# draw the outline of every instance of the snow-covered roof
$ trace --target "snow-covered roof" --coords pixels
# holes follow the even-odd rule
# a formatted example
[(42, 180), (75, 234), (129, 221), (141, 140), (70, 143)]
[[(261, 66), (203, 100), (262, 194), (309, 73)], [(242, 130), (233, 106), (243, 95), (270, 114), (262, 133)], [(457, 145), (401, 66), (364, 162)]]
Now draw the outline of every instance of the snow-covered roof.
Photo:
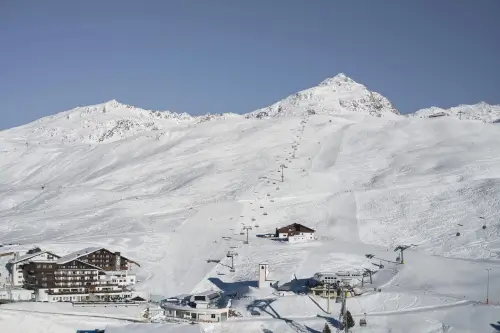
[(106, 333), (199, 333), (200, 331), (199, 325), (179, 324), (171, 325), (173, 324), (157, 324), (151, 323), (146, 325), (142, 324), (134, 324), (115, 326), (108, 325), (106, 328)]
[(73, 260), (75, 260), (81, 257), (82, 256), (92, 253), (101, 249), (103, 248), (101, 247), (88, 247), (71, 253), (58, 259), (56, 264), (63, 264)]
[(17, 263), (30, 259), (37, 256), (38, 255), (46, 253), (50, 253), (50, 254), (55, 256), (56, 257), (60, 257), (49, 251), (44, 250), (44, 251), (37, 252), (29, 254), (26, 254), (17, 258), (9, 260), (9, 262), (14, 264)]
[(216, 294), (217, 294), (218, 296), (219, 292), (213, 290), (209, 290), (207, 291), (206, 291), (198, 293), (194, 293), (193, 296), (210, 296)]

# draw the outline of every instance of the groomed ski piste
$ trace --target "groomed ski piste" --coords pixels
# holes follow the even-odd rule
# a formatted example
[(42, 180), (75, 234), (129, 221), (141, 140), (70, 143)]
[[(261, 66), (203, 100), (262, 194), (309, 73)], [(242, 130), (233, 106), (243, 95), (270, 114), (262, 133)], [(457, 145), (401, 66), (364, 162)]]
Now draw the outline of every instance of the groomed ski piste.
[[(0, 251), (26, 250), (35, 245), (63, 254), (91, 245), (116, 249), (140, 262), (136, 291), (163, 297), (214, 289), (237, 294), (231, 305), (241, 316), (218, 324), (140, 324), (140, 308), (77, 308), (65, 303), (16, 303), (0, 305), (0, 327), (2, 331), (67, 333), (80, 329), (108, 328), (128, 332), (321, 332), (326, 322), (335, 330), (340, 305), (331, 301), (331, 314), (326, 313), (326, 299), (289, 292), (279, 295), (270, 288), (257, 288), (258, 263), (269, 263), (271, 280), (281, 283), (313, 277), (315, 272), (371, 268), (382, 259), (385, 267), (373, 275), (373, 287), (382, 290), (347, 299), (347, 306), (357, 323), (352, 332), (495, 332), (491, 325), (500, 321), (500, 161), (500, 125), (447, 117), (428, 119), (387, 114), (379, 117), (362, 112), (342, 111), (311, 114), (304, 110), (283, 116), (262, 118), (232, 115), (201, 122), (193, 119), (161, 119), (161, 131), (140, 131), (104, 142), (66, 140), (45, 130), (38, 136), (36, 129), (55, 119), (46, 119), (0, 133), (0, 244), (21, 243), (5, 247)], [(317, 240), (305, 243), (289, 244), (255, 236), (295, 222), (315, 228)], [(415, 244), (405, 252), (405, 264), (396, 264), (396, 245)], [(235, 272), (230, 272), (227, 250), (236, 251)], [(242, 225), (251, 225), (249, 244), (243, 243), (247, 235), (241, 235)], [(485, 304), (487, 276), (486, 269), (490, 269), (489, 304)], [(366, 314), (368, 326), (359, 328), (358, 321)], [(63, 115), (76, 129), (72, 119), (82, 120), (75, 115)], [(282, 183), (280, 164), (286, 164)], [(0, 258), (2, 271), (7, 259)], [(206, 263), (210, 259), (221, 263)]]

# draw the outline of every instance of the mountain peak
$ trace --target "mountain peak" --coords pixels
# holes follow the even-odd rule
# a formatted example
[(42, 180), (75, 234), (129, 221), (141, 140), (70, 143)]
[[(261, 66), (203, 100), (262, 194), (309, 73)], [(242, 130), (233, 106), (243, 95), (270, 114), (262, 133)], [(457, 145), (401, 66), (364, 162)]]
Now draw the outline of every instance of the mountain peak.
[(343, 73), (340, 73), (335, 76), (324, 80), (318, 85), (320, 86), (339, 85), (352, 83), (356, 83), (355, 81)]
[(399, 113), (385, 97), (376, 92), (370, 91), (363, 85), (356, 82), (343, 73), (340, 73), (333, 77), (325, 79), (318, 86), (303, 90), (289, 96), (279, 101), (268, 107), (257, 110), (245, 115), (246, 118), (261, 118), (278, 117), (286, 115), (321, 114), (337, 114), (345, 112), (352, 112), (364, 115), (370, 115), (379, 117), (399, 115)]
[(114, 107), (118, 107), (123, 105), (125, 105), (119, 102), (115, 99), (111, 99), (113, 100), (110, 100), (104, 103), (102, 103), (106, 106)]

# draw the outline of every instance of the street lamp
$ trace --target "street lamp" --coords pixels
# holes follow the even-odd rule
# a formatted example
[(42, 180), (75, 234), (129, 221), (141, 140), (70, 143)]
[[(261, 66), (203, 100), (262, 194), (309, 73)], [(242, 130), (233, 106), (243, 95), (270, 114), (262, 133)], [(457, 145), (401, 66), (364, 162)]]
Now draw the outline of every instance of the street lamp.
[(489, 276), (491, 268), (488, 268), (486, 269), (487, 273), (487, 281), (486, 298), (486, 304), (489, 304)]

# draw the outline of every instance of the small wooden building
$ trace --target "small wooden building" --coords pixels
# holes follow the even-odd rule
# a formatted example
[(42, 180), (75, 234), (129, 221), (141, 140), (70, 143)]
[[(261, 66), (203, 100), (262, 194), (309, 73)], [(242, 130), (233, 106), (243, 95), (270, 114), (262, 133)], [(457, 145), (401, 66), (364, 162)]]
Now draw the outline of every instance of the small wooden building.
[(280, 239), (287, 240), (290, 242), (297, 242), (310, 240), (314, 240), (315, 230), (307, 227), (301, 224), (293, 223), (293, 224), (280, 228), (276, 229), (275, 237)]

